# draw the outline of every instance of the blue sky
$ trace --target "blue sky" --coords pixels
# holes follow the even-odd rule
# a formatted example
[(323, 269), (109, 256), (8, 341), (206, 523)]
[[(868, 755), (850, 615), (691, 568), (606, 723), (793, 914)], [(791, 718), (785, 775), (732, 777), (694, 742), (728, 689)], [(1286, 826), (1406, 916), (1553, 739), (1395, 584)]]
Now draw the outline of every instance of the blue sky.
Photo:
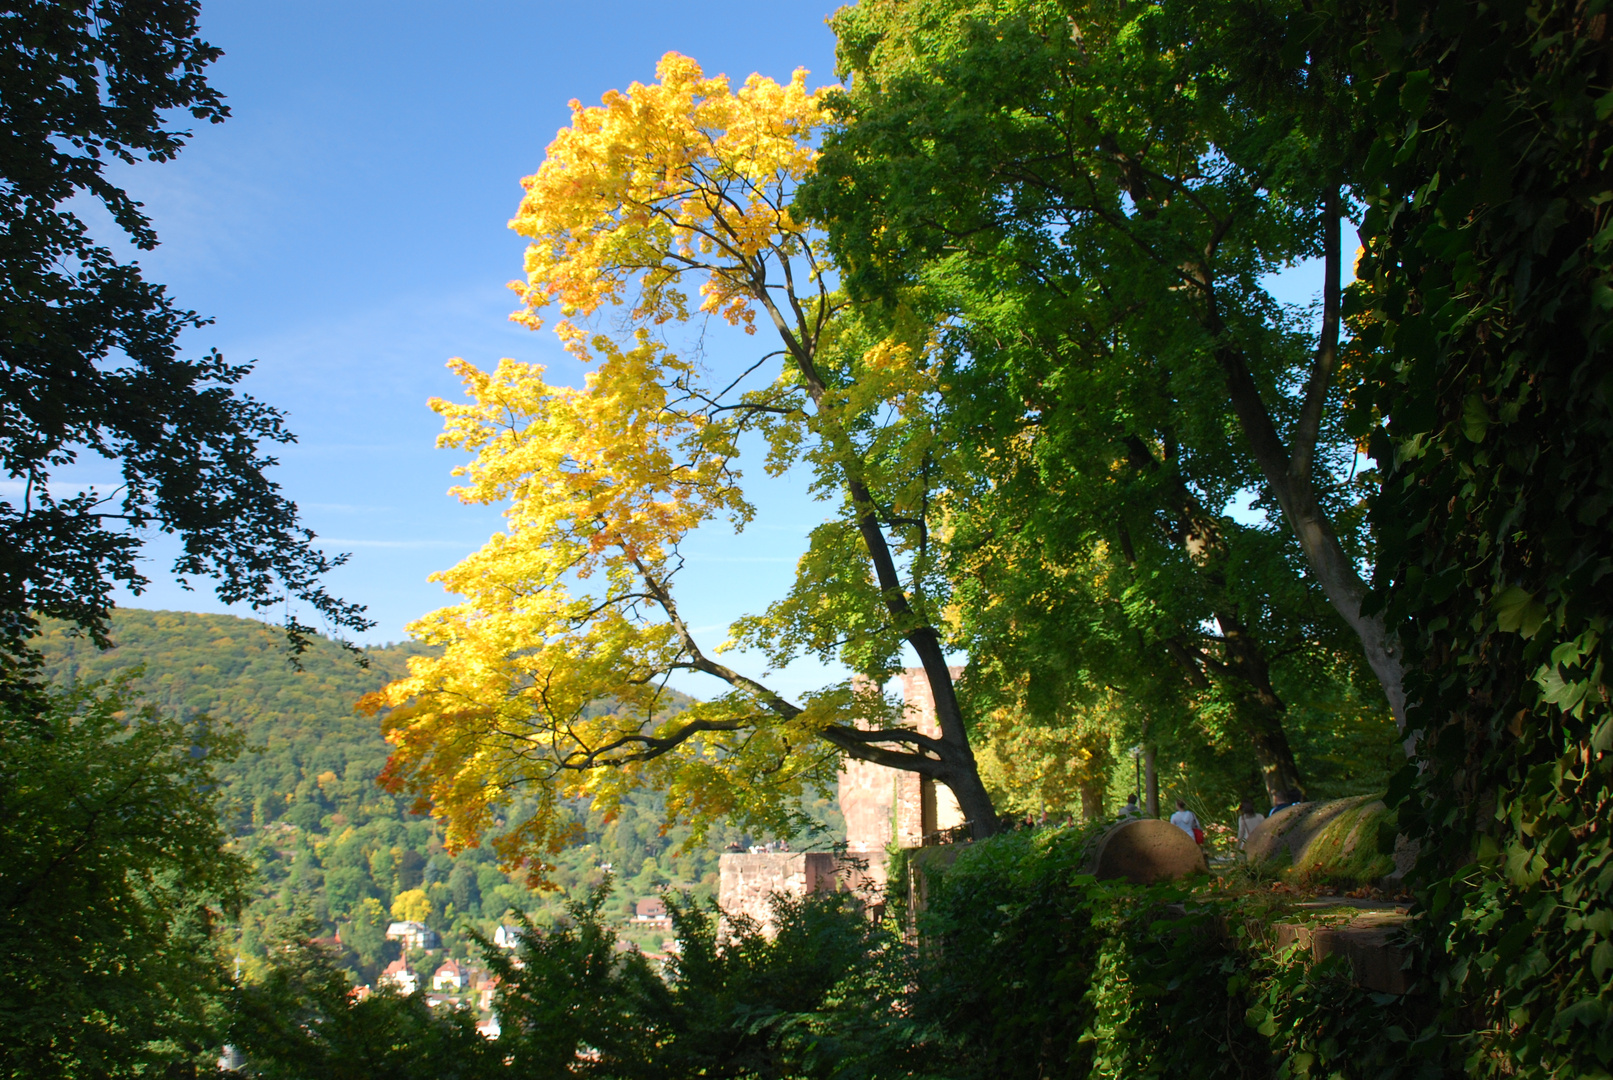
[[(575, 382), (577, 370), (546, 331), (535, 334), (506, 321), (515, 301), (504, 284), (520, 273), (523, 242), (505, 227), (520, 198), (520, 178), (535, 171), (574, 97), (594, 104), (606, 90), (653, 79), (657, 58), (674, 49), (740, 81), (754, 70), (784, 81), (797, 65), (811, 69), (813, 86), (834, 81), (829, 2), (705, 3), (395, 3), (212, 0), (203, 6), (203, 35), (226, 52), (210, 74), (234, 113), (224, 125), (202, 127), (176, 162), (127, 169), (118, 180), (147, 205), (163, 243), (139, 261), (184, 304), (216, 320), (184, 340), (194, 352), (217, 346), (230, 361), (257, 361), (247, 391), (285, 411), (300, 442), (282, 450), (275, 475), (315, 531), (353, 559), (329, 580), (334, 592), (367, 605), (378, 624), (366, 641), (400, 640), (405, 623), (450, 599), (426, 577), (472, 551), (500, 524), (496, 509), (464, 507), (445, 494), (458, 455), (432, 447), (441, 425), (425, 401), (459, 394), (445, 361), (455, 355), (488, 367), (504, 356), (551, 365), (551, 377)], [(713, 534), (696, 542), (682, 592), (691, 621), (712, 630), (782, 594), (809, 527), (824, 517), (788, 480), (757, 486), (762, 513), (741, 538)], [(203, 586), (186, 593), (164, 575), (163, 545), (151, 546), (151, 589), (119, 602), (141, 607), (223, 611)], [(756, 346), (719, 332), (711, 338), (714, 363), (733, 362)], [(792, 693), (821, 680), (825, 672), (808, 663), (781, 676), (780, 688)]]

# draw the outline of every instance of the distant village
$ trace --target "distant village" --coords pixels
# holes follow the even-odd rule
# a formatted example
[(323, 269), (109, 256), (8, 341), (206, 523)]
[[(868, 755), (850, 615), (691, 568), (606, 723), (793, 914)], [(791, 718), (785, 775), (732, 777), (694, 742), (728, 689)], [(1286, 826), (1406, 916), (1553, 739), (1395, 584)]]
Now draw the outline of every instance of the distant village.
[[(440, 934), (419, 921), (390, 922), (385, 933), (386, 940), (398, 943), (404, 954), (386, 966), (376, 979), (376, 987), (364, 983), (351, 991), (356, 1000), (365, 1000), (375, 989), (384, 987), (405, 995), (423, 993), (428, 1006), (435, 1009), (474, 1009), (478, 1015), (477, 1029), (485, 1038), (497, 1039), (501, 1029), (493, 1007), (500, 979), (494, 973), (470, 961), (442, 955), (443, 945)], [(672, 931), (672, 922), (662, 897), (647, 897), (636, 900), (634, 914), (624, 922), (630, 931)], [(496, 948), (514, 953), (520, 945), (521, 928), (500, 924), (491, 939)], [(679, 949), (675, 938), (664, 938), (659, 951), (642, 953), (656, 966), (662, 964)], [(631, 941), (619, 940), (616, 945), (618, 952), (643, 951)], [(342, 945), (339, 932), (329, 939), (320, 939), (315, 943), (338, 947)]]

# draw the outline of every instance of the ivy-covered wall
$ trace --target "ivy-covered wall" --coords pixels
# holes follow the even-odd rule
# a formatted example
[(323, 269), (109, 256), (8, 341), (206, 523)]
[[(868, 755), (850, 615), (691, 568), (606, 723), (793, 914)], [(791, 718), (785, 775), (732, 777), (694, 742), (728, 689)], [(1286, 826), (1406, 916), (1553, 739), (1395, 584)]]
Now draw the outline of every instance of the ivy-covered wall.
[(1350, 9), (1365, 25), (1358, 72), (1379, 132), (1366, 165), (1370, 206), (1353, 313), (1360, 332), (1355, 362), (1371, 366), (1374, 384), (1358, 403), (1355, 422), (1388, 475), (1378, 504), (1377, 599), (1403, 627), (1417, 756), (1390, 786), (1402, 828), (1419, 840), (1423, 944), (1442, 991), (1441, 1031), (1458, 1037), (1470, 1075), (1606, 1077), (1613, 1066), (1613, 866), (1609, 806), (1613, 723), (1606, 678), (1608, 617), (1613, 613), (1613, 363), (1608, 351), (1613, 255), (1613, 40), (1607, 0), (1365, 5)]

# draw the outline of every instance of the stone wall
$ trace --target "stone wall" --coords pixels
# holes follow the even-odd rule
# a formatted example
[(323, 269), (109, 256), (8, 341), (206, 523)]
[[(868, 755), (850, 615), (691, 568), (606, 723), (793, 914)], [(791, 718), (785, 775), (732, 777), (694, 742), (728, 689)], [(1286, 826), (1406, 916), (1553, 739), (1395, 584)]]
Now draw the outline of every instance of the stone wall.
[(838, 859), (831, 853), (772, 852), (751, 854), (735, 853), (721, 855), (719, 861), (719, 906), (726, 916), (743, 915), (770, 931), (773, 923), (771, 899), (775, 894), (796, 898), (823, 891), (832, 891), (840, 887), (837, 877)]
[[(951, 791), (913, 773), (849, 759), (844, 762), (839, 778), (839, 804), (846, 823), (845, 856), (839, 857), (826, 853), (792, 853), (724, 854), (719, 861), (719, 905), (725, 914), (746, 916), (765, 927), (771, 926), (770, 896), (778, 894), (795, 898), (828, 890), (851, 890), (864, 896), (871, 905), (880, 903), (885, 888), (887, 849), (893, 844), (905, 848), (920, 848), (927, 837), (963, 824), (963, 816)], [(900, 676), (906, 724), (924, 735), (939, 736), (933, 696), (922, 668), (908, 668)], [(953, 668), (955, 678), (963, 669)]]

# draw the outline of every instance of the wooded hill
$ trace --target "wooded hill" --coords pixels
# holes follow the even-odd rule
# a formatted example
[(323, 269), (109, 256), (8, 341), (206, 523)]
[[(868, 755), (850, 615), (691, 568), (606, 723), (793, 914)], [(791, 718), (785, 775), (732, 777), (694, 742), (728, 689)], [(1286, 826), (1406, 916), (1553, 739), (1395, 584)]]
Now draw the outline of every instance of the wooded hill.
[[(228, 725), (242, 736), (245, 746), (236, 759), (218, 763), (227, 823), (260, 871), (254, 897), (240, 918), (240, 951), (249, 961), (261, 955), (263, 934), (270, 922), (303, 909), (342, 934), (356, 972), (369, 979), (391, 953), (381, 937), (397, 897), (418, 889), (430, 906), (426, 922), (441, 932), (451, 953), (467, 953), (466, 926), (488, 931), (512, 908), (545, 922), (557, 915), (564, 902), (613, 874), (617, 882), (616, 910), (625, 916), (634, 900), (670, 885), (707, 897), (715, 891), (718, 853), (741, 836), (736, 830), (719, 829), (688, 853), (677, 854), (689, 831), (679, 827), (661, 835), (665, 803), (659, 794), (638, 793), (609, 824), (582, 804), (571, 808), (584, 832), (579, 845), (563, 854), (552, 877), (557, 891), (535, 892), (520, 873), (504, 874), (487, 846), (449, 856), (431, 819), (409, 813), (408, 799), (391, 795), (375, 784), (389, 752), (376, 720), (352, 711), (358, 697), (405, 673), (407, 658), (425, 651), (413, 642), (366, 649), (367, 669), (332, 640), (317, 639), (301, 659), (300, 672), (289, 662), (284, 636), (277, 627), (233, 616), (123, 609), (114, 616), (113, 649), (105, 652), (56, 624), (41, 639), (49, 673), (56, 682), (130, 679), (130, 688), (167, 713)], [(807, 809), (826, 822), (839, 816), (825, 803)]]

